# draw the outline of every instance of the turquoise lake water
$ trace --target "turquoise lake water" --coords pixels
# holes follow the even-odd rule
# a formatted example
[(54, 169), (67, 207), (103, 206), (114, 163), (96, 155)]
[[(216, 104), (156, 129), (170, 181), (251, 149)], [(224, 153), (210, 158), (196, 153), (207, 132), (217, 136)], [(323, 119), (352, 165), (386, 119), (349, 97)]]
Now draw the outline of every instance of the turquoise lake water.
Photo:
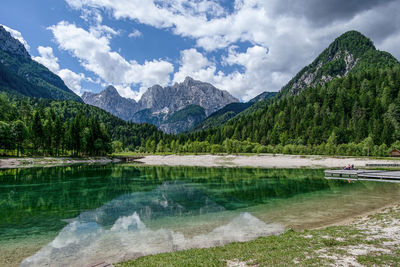
[(0, 172), (0, 266), (16, 266), (22, 262), (22, 266), (82, 266), (103, 262), (115, 262), (148, 254), (192, 248), (220, 245), (235, 241), (246, 241), (261, 236), (281, 233), (289, 227), (298, 230), (328, 225), (400, 201), (400, 186), (396, 184), (369, 182), (354, 182), (327, 180), (323, 179), (323, 170), (291, 169), (213, 168), (183, 167), (146, 167), (125, 165), (82, 166), (4, 170)]

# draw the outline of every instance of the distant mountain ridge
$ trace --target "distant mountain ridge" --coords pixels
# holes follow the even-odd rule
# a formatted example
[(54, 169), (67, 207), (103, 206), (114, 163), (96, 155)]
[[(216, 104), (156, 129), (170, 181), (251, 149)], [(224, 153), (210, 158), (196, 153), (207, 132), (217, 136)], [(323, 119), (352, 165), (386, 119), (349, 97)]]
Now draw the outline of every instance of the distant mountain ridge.
[[(151, 87), (146, 91), (137, 103), (133, 100), (121, 97), (115, 89), (111, 91), (110, 86), (99, 94), (89, 93), (85, 93), (82, 97), (86, 103), (102, 108), (123, 119), (139, 123), (147, 122), (155, 125), (168, 133), (178, 133), (186, 130), (193, 126), (207, 116), (228, 104), (239, 101), (226, 91), (215, 88), (213, 85), (186, 77), (182, 83), (176, 83), (171, 86), (163, 87), (159, 85), (155, 85)], [(180, 112), (178, 115), (174, 116), (175, 112)], [(171, 118), (175, 118), (172, 123)], [(182, 116), (187, 115), (188, 117)]]
[(36, 61), (32, 60), (22, 43), (15, 39), (11, 35), (4, 27), (0, 26), (0, 90), (8, 93), (35, 97), (46, 98), (56, 100), (73, 100), (79, 102), (83, 102), (81, 98), (68, 88), (60, 77), (53, 73), (44, 66)]
[(120, 96), (115, 87), (110, 85), (104, 90), (98, 94), (90, 92), (85, 92), (82, 96), (83, 101), (87, 104), (99, 107), (124, 120), (128, 121), (132, 119), (132, 114), (138, 111), (139, 105), (132, 99), (125, 98)]
[(263, 92), (247, 102), (243, 103), (239, 102), (231, 103), (210, 115), (204, 120), (195, 125), (190, 131), (196, 131), (209, 129), (214, 127), (218, 127), (222, 125), (239, 114), (253, 106), (255, 104), (261, 101), (275, 97), (277, 94), (277, 92)]

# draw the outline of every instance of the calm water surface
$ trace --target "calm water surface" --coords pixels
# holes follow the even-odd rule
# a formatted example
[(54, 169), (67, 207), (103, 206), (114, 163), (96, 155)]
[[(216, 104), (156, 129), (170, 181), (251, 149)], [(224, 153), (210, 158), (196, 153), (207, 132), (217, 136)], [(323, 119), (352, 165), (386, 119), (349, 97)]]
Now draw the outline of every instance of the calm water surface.
[(4, 170), (0, 172), (0, 266), (18, 266), (22, 261), (22, 266), (82, 266), (103, 262), (115, 262), (147, 254), (198, 247), (208, 247), (235, 241), (246, 241), (262, 236), (280, 233), (289, 227), (299, 230), (327, 225), (400, 201), (400, 186), (396, 184), (367, 182), (352, 182), (323, 179), (323, 170), (291, 169), (211, 168), (183, 167), (143, 167), (123, 165), (106, 165)]

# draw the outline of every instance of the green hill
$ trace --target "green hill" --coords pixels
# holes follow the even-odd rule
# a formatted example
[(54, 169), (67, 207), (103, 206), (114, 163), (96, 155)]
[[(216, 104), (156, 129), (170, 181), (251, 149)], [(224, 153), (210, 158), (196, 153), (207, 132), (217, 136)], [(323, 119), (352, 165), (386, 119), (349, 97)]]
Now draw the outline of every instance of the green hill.
[(188, 105), (182, 109), (174, 113), (167, 118), (166, 122), (171, 123), (180, 122), (178, 121), (186, 120), (188, 116), (195, 117), (205, 117), (205, 111), (202, 107), (197, 105), (191, 104), (192, 105)]
[(235, 116), (252, 105), (254, 103), (245, 103), (235, 102), (237, 103), (232, 103), (227, 105), (221, 109), (213, 113), (204, 120), (199, 123), (192, 128), (191, 131), (196, 131), (209, 129), (214, 127), (218, 127), (222, 125)]

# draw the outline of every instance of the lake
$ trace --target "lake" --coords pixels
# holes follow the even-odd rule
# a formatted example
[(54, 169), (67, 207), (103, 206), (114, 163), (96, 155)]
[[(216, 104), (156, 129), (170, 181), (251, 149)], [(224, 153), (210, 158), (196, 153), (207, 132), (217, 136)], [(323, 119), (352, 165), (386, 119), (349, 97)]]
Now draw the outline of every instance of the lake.
[(323, 169), (269, 169), (235, 168), (165, 167), (148, 167), (120, 164), (4, 170), (0, 171), (0, 266), (7, 266), (40, 266), (83, 266), (103, 262), (115, 262), (143, 255), (199, 247), (222, 245), (230, 242), (251, 240), (260, 236), (279, 234), (289, 228), (297, 230), (320, 227), (341, 222), (347, 219), (400, 201), (400, 185), (396, 184), (373, 182), (353, 182), (324, 179)]

